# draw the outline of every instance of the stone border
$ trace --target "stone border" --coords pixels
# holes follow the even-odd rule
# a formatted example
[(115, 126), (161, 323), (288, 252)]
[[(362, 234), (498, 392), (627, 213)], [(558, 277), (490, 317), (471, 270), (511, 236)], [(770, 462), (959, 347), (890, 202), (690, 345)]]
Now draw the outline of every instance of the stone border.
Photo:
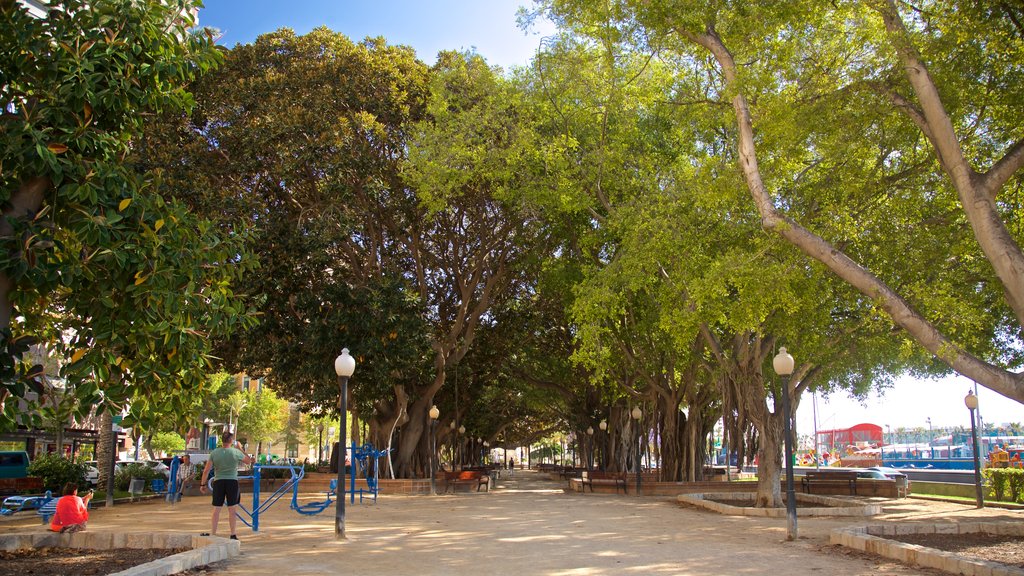
[[(739, 507), (712, 501), (717, 499), (726, 500), (748, 500), (753, 502), (756, 496), (755, 492), (728, 492), (716, 493), (705, 493), (680, 495), (676, 497), (679, 503), (709, 510), (722, 514), (779, 518), (785, 517), (787, 512), (785, 508), (765, 508)], [(861, 516), (873, 516), (881, 513), (882, 506), (877, 504), (853, 502), (849, 500), (818, 495), (796, 494), (798, 501), (819, 504), (823, 507), (805, 508), (797, 508), (797, 517)]]
[(190, 550), (159, 559), (118, 572), (110, 576), (164, 576), (238, 556), (240, 552), (240, 541), (218, 537), (203, 537), (186, 533), (144, 533), (98, 532), (87, 531), (70, 534), (48, 532), (0, 535), (0, 550), (13, 551), (46, 547), (105, 550), (118, 548), (141, 549), (158, 549), (191, 548)]
[(961, 558), (958, 554), (901, 542), (883, 537), (907, 534), (952, 534), (983, 533), (999, 535), (1024, 536), (1024, 525), (1018, 522), (964, 522), (960, 523), (920, 524), (902, 523), (835, 529), (830, 532), (830, 543), (847, 547), (896, 560), (904, 563), (937, 569), (966, 576), (1024, 576), (1024, 569), (985, 560)]

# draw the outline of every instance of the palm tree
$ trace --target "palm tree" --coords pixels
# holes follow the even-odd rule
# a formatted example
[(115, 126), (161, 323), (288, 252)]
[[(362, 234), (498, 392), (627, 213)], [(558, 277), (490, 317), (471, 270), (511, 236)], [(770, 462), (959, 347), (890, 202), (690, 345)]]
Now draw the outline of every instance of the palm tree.
[(103, 411), (100, 415), (100, 440), (97, 450), (97, 465), (99, 469), (98, 485), (103, 487), (106, 493), (106, 503), (108, 507), (113, 506), (113, 478), (109, 478), (114, 462), (115, 444), (113, 428), (113, 419), (110, 411)]

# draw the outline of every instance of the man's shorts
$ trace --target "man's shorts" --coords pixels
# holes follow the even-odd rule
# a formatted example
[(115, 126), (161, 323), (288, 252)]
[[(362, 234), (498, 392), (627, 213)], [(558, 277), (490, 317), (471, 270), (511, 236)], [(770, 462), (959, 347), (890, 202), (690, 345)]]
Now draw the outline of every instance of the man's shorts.
[(223, 479), (221, 480), (214, 480), (212, 488), (212, 505), (216, 507), (225, 506), (235, 506), (239, 504), (240, 500), (240, 491), (238, 479)]

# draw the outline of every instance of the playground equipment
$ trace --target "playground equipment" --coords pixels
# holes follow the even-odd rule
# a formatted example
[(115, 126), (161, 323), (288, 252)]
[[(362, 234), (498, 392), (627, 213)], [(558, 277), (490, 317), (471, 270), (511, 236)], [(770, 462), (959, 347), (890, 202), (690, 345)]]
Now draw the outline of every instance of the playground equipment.
[[(255, 532), (259, 531), (259, 515), (271, 507), (288, 492), (292, 493), (290, 508), (301, 514), (308, 515), (320, 514), (334, 503), (338, 495), (337, 481), (332, 479), (329, 490), (326, 495), (326, 500), (300, 504), (298, 497), (299, 484), (305, 475), (304, 467), (300, 464), (276, 465), (255, 464), (252, 476), (239, 476), (240, 480), (253, 479), (253, 496), (251, 509), (239, 504), (240, 511), (236, 513), (237, 517)], [(353, 456), (351, 461), (358, 463), (360, 472), (365, 476), (367, 488), (356, 488), (356, 474), (349, 475), (350, 485), (348, 490), (341, 489), (341, 497), (348, 493), (353, 503), (357, 492), (362, 503), (364, 495), (372, 495), (375, 503), (378, 491), (378, 467), (375, 461), (384, 456), (386, 451), (376, 450), (370, 443), (357, 448), (353, 443), (351, 448)], [(291, 476), (271, 494), (261, 501), (261, 483), (263, 471), (273, 469), (289, 470)], [(372, 469), (368, 460), (374, 458)], [(212, 477), (208, 483), (212, 489)]]
[(12, 496), (5, 498), (0, 509), (0, 515), (7, 516), (23, 510), (35, 510), (40, 508), (49, 502), (53, 499), (52, 493), (48, 491), (42, 496)]

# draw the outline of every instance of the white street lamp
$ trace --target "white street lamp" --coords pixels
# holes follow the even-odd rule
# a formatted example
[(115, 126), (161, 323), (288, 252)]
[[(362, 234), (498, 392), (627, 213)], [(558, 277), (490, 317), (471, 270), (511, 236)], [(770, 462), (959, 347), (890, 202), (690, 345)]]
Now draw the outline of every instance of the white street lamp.
[(636, 469), (636, 486), (637, 496), (641, 496), (641, 462), (640, 462), (642, 454), (642, 434), (640, 428), (640, 421), (643, 415), (639, 406), (635, 406), (631, 412), (631, 416), (636, 422), (638, 441), (638, 450), (635, 463)]
[(976, 494), (976, 504), (979, 509), (984, 507), (984, 501), (981, 481), (980, 452), (980, 444), (978, 440), (976, 421), (975, 414), (979, 406), (978, 399), (973, 390), (969, 390), (968, 394), (964, 400), (965, 404), (968, 409), (970, 414), (972, 435), (974, 470)]
[(344, 500), (346, 467), (346, 449), (347, 435), (346, 424), (347, 402), (347, 384), (355, 369), (355, 360), (349, 353), (348, 348), (343, 348), (342, 352), (335, 360), (334, 364), (339, 383), (340, 391), (339, 404), (340, 426), (338, 457), (337, 499), (336, 504), (335, 535), (336, 539), (345, 539), (345, 504)]
[(781, 347), (778, 354), (773, 358), (773, 367), (776, 373), (782, 377), (782, 385), (784, 448), (786, 478), (787, 540), (794, 540), (797, 536), (797, 522), (793, 472), (793, 454), (791, 424), (790, 391), (789, 380), (794, 368), (795, 363), (793, 358), (787, 351), (785, 347)]
[(429, 456), (429, 468), (431, 491), (431, 495), (436, 495), (436, 490), (434, 468), (434, 460), (436, 452), (436, 436), (435, 429), (437, 420), (440, 414), (440, 412), (436, 405), (432, 405), (428, 412), (430, 420), (431, 444), (431, 453)]

